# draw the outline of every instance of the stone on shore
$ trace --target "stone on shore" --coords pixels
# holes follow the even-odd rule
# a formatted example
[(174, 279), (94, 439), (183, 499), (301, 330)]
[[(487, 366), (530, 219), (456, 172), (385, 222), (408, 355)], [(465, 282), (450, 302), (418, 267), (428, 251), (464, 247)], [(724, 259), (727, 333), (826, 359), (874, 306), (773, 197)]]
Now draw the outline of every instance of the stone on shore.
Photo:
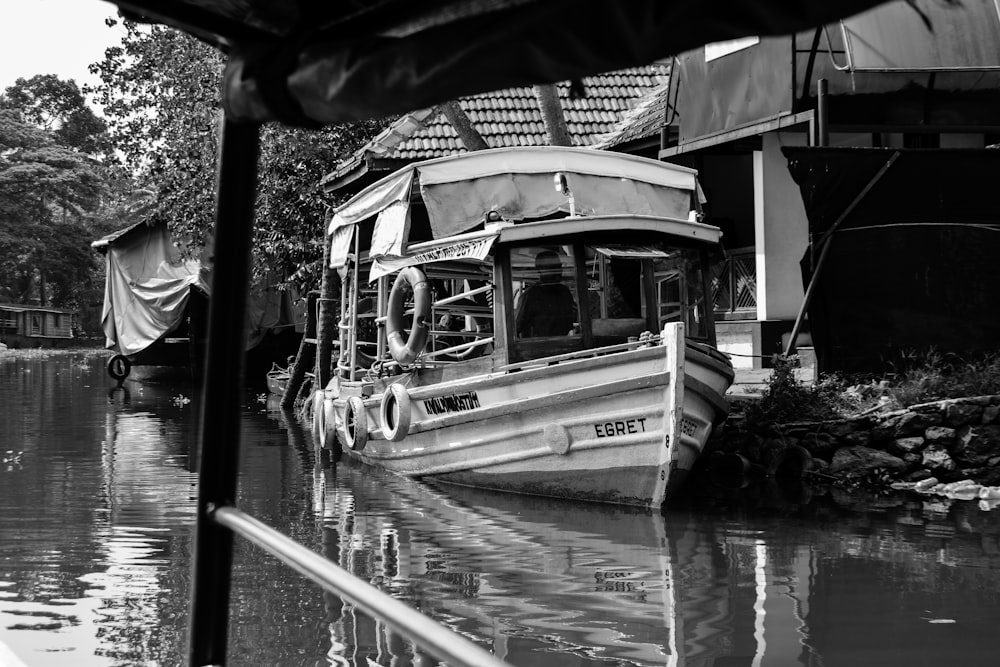
[(854, 446), (850, 447), (842, 447), (835, 452), (829, 469), (831, 474), (861, 474), (878, 469), (887, 469), (898, 472), (906, 471), (907, 463), (901, 459), (887, 452), (863, 446)]

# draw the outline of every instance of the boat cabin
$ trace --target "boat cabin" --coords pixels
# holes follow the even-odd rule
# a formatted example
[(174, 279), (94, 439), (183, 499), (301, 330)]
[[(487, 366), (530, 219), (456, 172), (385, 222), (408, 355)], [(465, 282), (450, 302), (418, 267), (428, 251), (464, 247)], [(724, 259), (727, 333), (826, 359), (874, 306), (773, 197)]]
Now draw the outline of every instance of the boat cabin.
[(695, 221), (698, 191), (693, 170), (632, 156), (575, 148), (540, 147), (483, 151), (414, 164), (367, 188), (335, 212), (330, 226), (332, 263), (343, 275), (339, 374), (345, 381), (414, 364), (429, 370), (461, 364), (462, 373), (510, 370), (528, 362), (547, 363), (642, 346), (671, 322), (684, 322), (688, 339), (715, 344), (708, 281), (709, 254), (722, 236), (718, 229)]

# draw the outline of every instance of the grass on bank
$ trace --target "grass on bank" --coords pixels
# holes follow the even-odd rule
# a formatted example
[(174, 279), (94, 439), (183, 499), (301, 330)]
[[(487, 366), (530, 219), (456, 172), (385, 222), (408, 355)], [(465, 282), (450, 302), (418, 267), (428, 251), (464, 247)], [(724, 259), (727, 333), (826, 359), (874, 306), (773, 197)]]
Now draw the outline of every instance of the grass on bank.
[(889, 411), (931, 401), (981, 395), (1000, 394), (1000, 353), (966, 357), (932, 350), (906, 353), (890, 367), (890, 371), (878, 376), (855, 374), (825, 374), (813, 386), (801, 382), (794, 373), (799, 363), (797, 355), (776, 357), (773, 370), (760, 400), (746, 405), (742, 411), (747, 421), (781, 423), (840, 419), (878, 411)]

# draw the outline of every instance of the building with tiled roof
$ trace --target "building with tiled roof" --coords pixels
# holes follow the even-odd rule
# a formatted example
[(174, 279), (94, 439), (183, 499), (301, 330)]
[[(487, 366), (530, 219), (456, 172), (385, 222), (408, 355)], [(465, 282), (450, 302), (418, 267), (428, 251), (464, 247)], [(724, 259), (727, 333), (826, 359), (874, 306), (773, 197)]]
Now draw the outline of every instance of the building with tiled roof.
[(667, 81), (647, 93), (634, 108), (630, 109), (620, 120), (611, 131), (596, 142), (593, 147), (629, 153), (657, 159), (659, 149), (666, 143), (664, 133), (676, 135), (676, 127), (669, 124), (672, 107), (670, 103), (671, 96), (676, 94), (676, 89)]
[[(327, 190), (356, 189), (410, 162), (466, 152), (466, 148), (441, 110), (434, 108), (407, 113), (324, 177), (323, 184)], [(588, 77), (572, 87), (569, 81), (556, 85), (570, 135), (575, 146), (594, 146), (617, 130), (625, 116), (642, 105), (651, 93), (667, 87), (669, 64), (655, 63), (651, 65)], [(459, 104), (489, 147), (545, 145), (547, 140), (541, 112), (532, 87), (517, 87), (460, 99)]]

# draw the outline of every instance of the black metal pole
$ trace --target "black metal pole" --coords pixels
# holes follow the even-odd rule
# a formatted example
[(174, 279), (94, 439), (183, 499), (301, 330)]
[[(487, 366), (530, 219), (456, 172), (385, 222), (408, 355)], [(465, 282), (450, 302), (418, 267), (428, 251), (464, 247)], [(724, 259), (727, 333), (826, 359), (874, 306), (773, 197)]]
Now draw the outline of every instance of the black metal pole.
[(218, 507), (235, 504), (239, 457), (244, 355), (244, 327), (250, 275), (250, 252), (259, 143), (258, 126), (224, 120), (218, 158), (217, 206), (205, 374), (203, 382), (202, 407), (199, 443), (199, 491), (190, 616), (190, 666), (225, 665), (226, 657), (233, 535), (230, 530), (214, 523), (212, 514)]

